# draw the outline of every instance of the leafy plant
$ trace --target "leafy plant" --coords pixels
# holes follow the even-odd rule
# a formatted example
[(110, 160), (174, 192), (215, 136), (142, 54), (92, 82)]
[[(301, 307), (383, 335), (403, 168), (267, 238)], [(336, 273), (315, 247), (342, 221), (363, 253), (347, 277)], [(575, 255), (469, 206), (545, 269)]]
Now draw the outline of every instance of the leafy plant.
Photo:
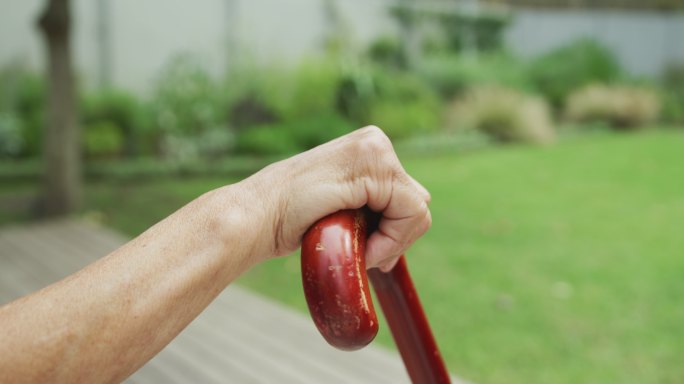
[(680, 124), (684, 124), (684, 63), (672, 63), (664, 70), (662, 81), (662, 95), (663, 107), (662, 116), (665, 121), (669, 123)]
[(14, 157), (33, 157), (38, 155), (42, 148), (42, 136), (44, 117), (44, 109), (45, 87), (43, 78), (38, 75), (26, 70), (22, 63), (11, 63), (0, 70), (0, 114), (2, 114), (2, 127), (4, 138), (5, 155), (10, 155)]
[(370, 123), (380, 126), (388, 136), (394, 139), (403, 139), (413, 136), (437, 131), (440, 127), (441, 121), (441, 104), (439, 99), (433, 91), (418, 78), (408, 74), (380, 72), (376, 77), (377, 98), (371, 103), (370, 116)]
[[(152, 134), (146, 108), (135, 96), (122, 90), (109, 89), (88, 95), (82, 102), (81, 111), (81, 119), (86, 135), (92, 135), (104, 134), (113, 138), (112, 130), (117, 131), (116, 135), (120, 141), (117, 145), (116, 151), (112, 151), (113, 148), (107, 148), (105, 155), (121, 154), (130, 157), (139, 155), (143, 153), (153, 153), (150, 143)], [(95, 154), (100, 152), (91, 146), (86, 145), (86, 153)], [(90, 137), (90, 145), (99, 140)], [(108, 139), (102, 139), (106, 142), (114, 143)]]
[(99, 121), (85, 126), (84, 135), (84, 139), (85, 153), (90, 156), (99, 158), (108, 157), (116, 157), (122, 152), (125, 140), (120, 128), (114, 123), (110, 121)]
[(445, 98), (449, 99), (464, 92), (470, 87), (489, 84), (521, 89), (530, 88), (530, 83), (524, 66), (510, 54), (503, 52), (497, 52), (473, 57), (449, 54), (433, 55), (423, 60), (417, 69), (419, 75)]
[(540, 92), (556, 107), (560, 108), (567, 97), (573, 90), (593, 82), (611, 82), (621, 77), (621, 70), (617, 60), (609, 50), (595, 41), (588, 39), (580, 39), (545, 54), (532, 61), (529, 66), (529, 76), (535, 87)]
[(390, 36), (382, 36), (371, 42), (366, 51), (366, 55), (372, 62), (385, 67), (397, 69), (403, 68), (407, 65), (406, 60), (402, 51), (402, 46), (400, 42), (397, 38)]
[(7, 157), (15, 157), (19, 155), (23, 149), (24, 145), (21, 129), (21, 124), (16, 115), (10, 112), (0, 112), (0, 158)]
[[(227, 105), (218, 83), (202, 65), (199, 61), (189, 56), (178, 56), (167, 65), (160, 76), (152, 98), (152, 112), (155, 125), (160, 135), (159, 146), (163, 155), (180, 160), (186, 160), (204, 155), (197, 139), (211, 131), (229, 129), (227, 122)], [(221, 151), (226, 152), (231, 148), (226, 145)]]
[(347, 133), (355, 127), (337, 114), (322, 114), (291, 121), (257, 126), (243, 132), (239, 135), (236, 145), (238, 152), (253, 153), (264, 155), (285, 155), (309, 149)]

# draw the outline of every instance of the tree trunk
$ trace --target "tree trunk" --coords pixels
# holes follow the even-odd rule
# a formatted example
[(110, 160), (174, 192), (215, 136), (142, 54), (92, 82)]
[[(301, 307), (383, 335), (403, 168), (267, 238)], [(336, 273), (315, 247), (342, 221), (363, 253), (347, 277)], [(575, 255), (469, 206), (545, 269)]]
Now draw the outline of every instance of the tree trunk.
[(42, 203), (42, 214), (49, 216), (69, 214), (79, 208), (81, 197), (81, 180), (80, 135), (77, 119), (75, 82), (72, 68), (70, 32), (71, 24), (69, 0), (47, 0), (46, 6), (38, 21), (38, 25), (43, 33), (47, 52), (49, 78), (47, 108), (47, 118), (45, 122), (43, 159), (45, 164), (44, 185), (44, 197)]

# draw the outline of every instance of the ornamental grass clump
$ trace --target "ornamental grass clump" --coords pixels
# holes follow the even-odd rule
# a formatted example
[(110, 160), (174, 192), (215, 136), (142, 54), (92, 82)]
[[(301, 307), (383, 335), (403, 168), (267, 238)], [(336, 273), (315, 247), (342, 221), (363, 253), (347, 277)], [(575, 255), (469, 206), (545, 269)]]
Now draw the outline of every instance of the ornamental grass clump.
[(643, 128), (654, 122), (658, 119), (661, 108), (661, 100), (655, 91), (642, 87), (623, 85), (592, 84), (582, 88), (570, 94), (565, 104), (564, 115), (568, 121), (580, 123), (602, 123), (621, 130), (631, 130)]
[(556, 134), (552, 121), (548, 104), (541, 98), (525, 94), (515, 90), (498, 86), (484, 86), (474, 88), (455, 100), (448, 109), (447, 126), (454, 130), (473, 129), (485, 134), (494, 140), (500, 142), (522, 142), (538, 144), (549, 144), (555, 140)]

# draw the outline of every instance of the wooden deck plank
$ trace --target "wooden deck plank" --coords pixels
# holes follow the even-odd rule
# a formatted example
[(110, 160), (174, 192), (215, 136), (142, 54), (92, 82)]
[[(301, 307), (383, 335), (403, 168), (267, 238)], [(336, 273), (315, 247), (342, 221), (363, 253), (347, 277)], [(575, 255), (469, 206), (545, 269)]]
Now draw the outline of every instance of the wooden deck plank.
[[(339, 351), (326, 344), (309, 318), (269, 299), (233, 285), (222, 292), (212, 304), (163, 350), (125, 382), (142, 384), (199, 382), (204, 383), (326, 383), (408, 383), (409, 379), (397, 353), (388, 351), (373, 345), (352, 353)], [(37, 290), (70, 274), (114, 250), (127, 241), (125, 237), (106, 228), (78, 220), (59, 220), (22, 227), (0, 227), (0, 305)]]

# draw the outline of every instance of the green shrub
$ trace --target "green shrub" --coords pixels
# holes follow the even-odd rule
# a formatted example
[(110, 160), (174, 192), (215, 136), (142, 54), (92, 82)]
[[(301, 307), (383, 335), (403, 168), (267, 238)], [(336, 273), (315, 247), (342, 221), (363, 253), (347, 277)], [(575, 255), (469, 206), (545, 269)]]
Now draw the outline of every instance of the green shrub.
[(439, 55), (428, 57), (420, 63), (417, 69), (420, 76), (446, 99), (450, 99), (471, 87), (490, 84), (520, 89), (528, 89), (530, 85), (526, 70), (522, 64), (511, 55), (506, 53), (494, 53), (480, 55), (476, 57), (470, 57), (459, 55)]
[(474, 129), (486, 134), (496, 141), (505, 142), (527, 142), (541, 144), (546, 144), (555, 140), (555, 131), (551, 120), (548, 106), (543, 99), (526, 95), (515, 90), (494, 86), (484, 86), (475, 88), (453, 102), (448, 110), (448, 126), (452, 129)]
[(267, 110), (277, 116), (278, 120), (286, 108), (292, 89), (292, 69), (281, 65), (246, 62), (237, 65), (228, 72), (221, 87), (221, 91), (225, 97), (227, 106), (231, 110), (230, 121), (241, 118), (232, 114), (236, 105), (246, 99), (250, 99), (256, 101)]
[(359, 66), (347, 67), (341, 77), (337, 87), (336, 93), (335, 108), (337, 112), (346, 118), (358, 124), (364, 124), (369, 120), (370, 116), (371, 105), (377, 97), (376, 74), (372, 66)]
[[(0, 69), (0, 112), (3, 116), (3, 125), (4, 134), (9, 141), (5, 143), (5, 155), (10, 155), (14, 157), (35, 157), (41, 153), (43, 143), (42, 136), (44, 121), (44, 111), (46, 90), (43, 78), (36, 74), (27, 71), (22, 63), (12, 63)], [(11, 140), (8, 135), (12, 135)]]
[(114, 123), (107, 121), (98, 121), (84, 127), (84, 138), (85, 152), (88, 156), (98, 158), (116, 157), (121, 153), (124, 143), (124, 137), (119, 127)]
[(297, 120), (253, 127), (240, 133), (237, 140), (236, 147), (239, 152), (252, 153), (263, 155), (286, 155), (306, 150), (345, 134), (354, 129), (353, 125), (338, 115), (334, 114), (326, 114), (322, 115), (315, 115)]
[(391, 139), (403, 139), (413, 136), (433, 132), (439, 129), (441, 124), (441, 102), (435, 93), (417, 77), (402, 72), (384, 71), (375, 73), (375, 96), (370, 105), (368, 121), (362, 122), (358, 125), (374, 124), (381, 127)]
[(661, 113), (663, 121), (670, 124), (684, 125), (684, 95), (681, 95), (677, 92), (666, 88), (661, 94), (662, 106), (662, 113)]
[(22, 152), (24, 145), (21, 129), (21, 123), (17, 117), (11, 112), (0, 112), (0, 159), (4, 157), (17, 157)]
[(342, 76), (342, 72), (339, 65), (329, 60), (319, 59), (320, 60), (308, 59), (300, 63), (291, 75), (292, 83), (290, 91), (285, 99), (284, 108), (281, 108), (283, 119), (294, 119), (303, 118), (315, 114), (328, 114), (333, 113), (335, 106), (338, 86)]
[[(252, 105), (259, 104), (259, 109), (271, 113), (276, 121), (289, 120), (308, 116), (314, 113), (330, 113), (334, 111), (335, 107), (337, 87), (342, 76), (342, 69), (338, 63), (323, 57), (308, 57), (293, 66), (279, 64), (271, 66), (255, 64), (234, 69), (228, 76), (225, 88), (229, 105), (234, 112), (241, 112), (233, 107), (249, 99)], [(231, 116), (231, 120), (241, 120), (243, 116)]]
[(621, 71), (617, 60), (609, 50), (593, 40), (581, 39), (554, 50), (532, 61), (529, 67), (529, 76), (537, 90), (541, 92), (554, 106), (560, 108), (563, 102), (573, 90), (593, 82), (610, 82), (620, 77)]
[(374, 106), (371, 115), (371, 120), (373, 124), (381, 127), (386, 134), (394, 140), (405, 139), (411, 137), (436, 132), (440, 127), (441, 123), (439, 107), (432, 103), (416, 102), (405, 104), (395, 101), (379, 101)]
[(285, 129), (276, 125), (266, 125), (254, 127), (240, 134), (237, 139), (236, 148), (237, 152), (261, 155), (284, 155), (296, 153), (299, 148), (289, 132)]
[(407, 64), (403, 53), (403, 49), (400, 41), (396, 38), (392, 36), (382, 36), (371, 42), (366, 51), (366, 55), (372, 62), (385, 67), (397, 69), (404, 68)]
[[(197, 59), (189, 56), (180, 56), (173, 59), (162, 71), (153, 94), (151, 104), (153, 120), (159, 137), (158, 147), (165, 157), (184, 161), (203, 155), (200, 143), (202, 137), (215, 130), (229, 130), (227, 113), (228, 108), (226, 99), (217, 82)], [(220, 149), (220, 152), (227, 153), (230, 149), (226, 143), (226, 147)]]
[[(118, 131), (118, 136), (122, 138), (121, 148), (117, 149), (116, 153), (130, 157), (142, 154), (153, 154), (153, 149), (150, 144), (152, 134), (150, 126), (149, 118), (146, 114), (147, 110), (137, 98), (131, 94), (121, 90), (111, 89), (87, 95), (81, 103), (81, 121), (87, 132), (89, 126), (106, 125)], [(93, 154), (91, 149), (86, 148), (86, 153)]]
[(661, 107), (661, 103), (658, 94), (652, 90), (636, 86), (593, 84), (584, 87), (572, 93), (566, 102), (565, 115), (568, 120), (575, 122), (602, 122), (618, 129), (632, 129), (641, 128), (650, 123), (655, 122), (658, 118)]
[(661, 96), (663, 104), (662, 117), (665, 122), (675, 124), (684, 124), (684, 63), (674, 64), (668, 66), (664, 72), (662, 80), (663, 88)]

